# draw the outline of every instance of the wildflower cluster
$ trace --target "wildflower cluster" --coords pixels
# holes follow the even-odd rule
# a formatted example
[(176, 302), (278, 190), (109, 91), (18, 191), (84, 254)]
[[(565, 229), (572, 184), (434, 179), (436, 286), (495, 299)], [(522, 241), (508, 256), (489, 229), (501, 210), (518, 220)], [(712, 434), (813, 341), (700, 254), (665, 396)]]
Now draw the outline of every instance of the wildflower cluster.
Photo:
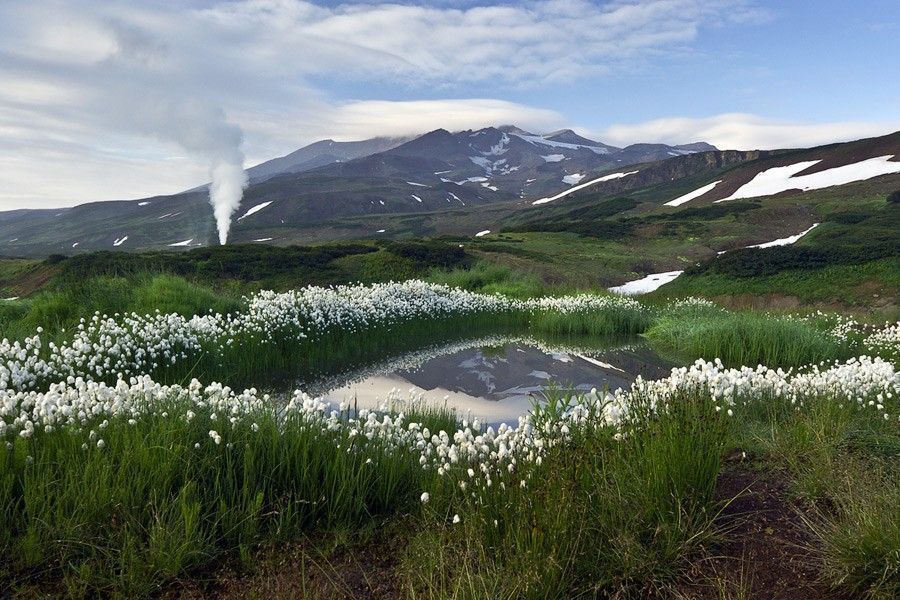
[(204, 351), (216, 353), (248, 341), (260, 344), (291, 343), (316, 340), (335, 330), (350, 334), (388, 328), (410, 321), (482, 314), (521, 312), (526, 314), (551, 311), (566, 314), (621, 308), (640, 310), (640, 305), (632, 299), (586, 295), (533, 299), (521, 301), (498, 295), (485, 295), (445, 286), (412, 280), (401, 283), (341, 286), (330, 288), (312, 286), (284, 293), (264, 291), (246, 299), (246, 310), (237, 314), (218, 314), (184, 317), (177, 314), (127, 315), (95, 315), (81, 321), (70, 340), (62, 344), (44, 343), (39, 328), (36, 335), (21, 341), (3, 340), (0, 344), (0, 389), (36, 389), (49, 383), (64, 381), (71, 384), (79, 377), (89, 380), (114, 380), (120, 374), (127, 376), (152, 372), (166, 365), (174, 365)]
[(0, 439), (30, 438), (40, 431), (47, 434), (64, 427), (87, 432), (89, 442), (102, 449), (94, 429), (104, 429), (112, 423), (133, 425), (143, 418), (208, 419), (212, 424), (205, 439), (197, 439), (197, 443), (227, 444), (228, 431), (241, 425), (252, 426), (264, 415), (281, 424), (297, 420), (312, 430), (331, 437), (349, 452), (363, 444), (377, 444), (386, 451), (414, 452), (421, 467), (441, 475), (450, 474), (460, 489), (527, 484), (526, 478), (515, 480), (520, 464), (540, 464), (548, 449), (565, 443), (574, 429), (587, 426), (615, 430), (629, 418), (635, 397), (647, 399), (658, 411), (687, 391), (713, 398), (721, 409), (730, 414), (732, 407), (757, 402), (785, 401), (801, 409), (811, 399), (824, 399), (864, 410), (874, 410), (886, 420), (899, 416), (900, 376), (891, 363), (877, 358), (861, 357), (825, 368), (814, 366), (796, 374), (766, 367), (726, 369), (719, 363), (699, 360), (689, 367), (673, 369), (669, 377), (654, 381), (637, 380), (630, 389), (608, 394), (594, 391), (553, 410), (541, 410), (521, 416), (515, 426), (484, 427), (476, 420), (452, 432), (434, 431), (399, 414), (362, 410), (353, 415), (297, 390), (282, 407), (252, 388), (239, 393), (217, 383), (205, 387), (195, 379), (187, 387), (159, 385), (148, 376), (121, 378), (113, 385), (76, 378), (73, 382), (51, 384), (46, 392), (0, 390)]
[(886, 323), (884, 327), (875, 331), (863, 340), (863, 345), (868, 352), (882, 356), (893, 358), (895, 361), (900, 359), (900, 322), (894, 323)]

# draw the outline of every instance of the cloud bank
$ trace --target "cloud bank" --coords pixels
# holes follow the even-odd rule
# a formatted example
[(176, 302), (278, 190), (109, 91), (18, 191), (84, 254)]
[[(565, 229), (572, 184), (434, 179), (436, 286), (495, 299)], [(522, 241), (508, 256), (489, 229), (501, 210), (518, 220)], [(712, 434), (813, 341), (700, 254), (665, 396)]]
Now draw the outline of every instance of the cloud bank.
[(596, 134), (608, 143), (625, 145), (641, 141), (653, 141), (674, 144), (706, 141), (722, 149), (770, 149), (799, 148), (883, 135), (900, 130), (900, 121), (857, 121), (814, 123), (801, 123), (787, 122), (744, 113), (729, 113), (704, 118), (670, 117), (651, 120), (643, 123), (614, 125)]

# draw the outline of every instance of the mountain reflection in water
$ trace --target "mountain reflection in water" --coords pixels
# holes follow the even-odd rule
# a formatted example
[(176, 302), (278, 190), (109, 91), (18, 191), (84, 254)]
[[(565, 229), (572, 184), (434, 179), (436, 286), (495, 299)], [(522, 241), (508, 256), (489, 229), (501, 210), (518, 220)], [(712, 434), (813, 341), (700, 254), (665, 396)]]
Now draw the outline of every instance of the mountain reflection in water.
[(455, 408), (459, 413), (489, 424), (513, 423), (543, 397), (543, 391), (550, 385), (561, 391), (588, 392), (593, 388), (613, 390), (630, 385), (639, 374), (647, 380), (666, 376), (673, 365), (640, 343), (622, 344), (604, 348), (544, 341), (532, 338), (515, 337), (468, 340), (413, 353), (314, 383), (310, 391), (337, 405), (343, 402), (358, 409), (390, 407), (398, 411), (407, 402), (419, 402)]

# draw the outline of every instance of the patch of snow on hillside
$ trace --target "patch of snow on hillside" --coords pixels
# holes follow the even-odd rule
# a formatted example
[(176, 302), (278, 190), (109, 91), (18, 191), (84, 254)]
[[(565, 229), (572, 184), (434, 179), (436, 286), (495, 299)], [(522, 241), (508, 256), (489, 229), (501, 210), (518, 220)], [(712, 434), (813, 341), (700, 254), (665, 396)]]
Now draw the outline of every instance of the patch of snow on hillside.
[(819, 225), (821, 223), (814, 223), (811, 227), (798, 234), (784, 238), (779, 239), (769, 242), (748, 246), (745, 248), (765, 248), (781, 246), (792, 245)]
[(563, 182), (567, 184), (572, 185), (579, 183), (587, 175), (583, 174), (576, 173), (574, 174), (567, 175), (562, 178)]
[(481, 182), (485, 182), (489, 180), (487, 177), (470, 177), (463, 181), (464, 182), (459, 182), (460, 186), (462, 183), (469, 182), (475, 182), (479, 183)]
[(488, 182), (484, 182), (480, 185), (485, 188), (489, 189), (497, 193), (498, 189), (496, 186), (492, 185)]
[(431, 187), (425, 184), (415, 182), (407, 181), (406, 183), (409, 185), (413, 186), (422, 187)]
[(609, 291), (622, 295), (638, 295), (651, 292), (672, 281), (682, 274), (684, 271), (672, 271), (660, 273), (651, 274), (641, 279), (628, 282), (622, 285), (609, 288)]
[(549, 155), (542, 155), (541, 157), (545, 162), (552, 163), (559, 162), (565, 159), (565, 155), (561, 154), (551, 154)]
[(170, 247), (184, 247), (188, 246), (193, 242), (193, 238), (170, 244), (167, 245)]
[(377, 233), (385, 233), (386, 230), (384, 229), (380, 229), (375, 232)]
[(730, 196), (716, 202), (772, 195), (792, 189), (805, 191), (830, 187), (868, 179), (882, 175), (900, 173), (900, 161), (892, 161), (893, 155), (885, 155), (842, 166), (824, 170), (816, 173), (798, 176), (796, 174), (822, 161), (819, 160), (805, 161), (787, 166), (770, 168), (757, 174), (752, 180), (742, 186)]
[(76, 242), (72, 244), (72, 248), (74, 248), (78, 246), (80, 242)]
[(559, 142), (547, 139), (540, 136), (532, 135), (525, 135), (513, 134), (518, 137), (534, 145), (543, 145), (553, 147), (571, 149), (587, 149), (597, 154), (607, 154), (610, 152), (607, 148), (598, 146), (574, 144)]
[(113, 244), (116, 247), (120, 246), (128, 239), (128, 235), (126, 235), (120, 239), (116, 239)]
[(493, 163), (489, 159), (482, 157), (470, 156), (469, 159), (475, 164), (479, 166), (489, 173), (492, 169)]
[(491, 232), (491, 230), (484, 230), (475, 234), (475, 237), (481, 237), (485, 236)]
[(265, 242), (273, 240), (273, 238), (269, 237), (265, 238), (260, 238), (252, 240), (255, 242)]
[(503, 154), (508, 151), (509, 137), (506, 133), (503, 133), (500, 140), (497, 144), (492, 146), (488, 152), (482, 152), (483, 155), (488, 156), (498, 156)]
[(263, 209), (270, 205), (274, 201), (268, 201), (256, 205), (249, 209), (246, 213), (237, 219), (240, 220), (258, 212)]
[(676, 207), (705, 194), (710, 191), (723, 180), (718, 180), (679, 197), (664, 203), (665, 206), (669, 206)]
[(411, 197), (417, 201), (417, 202), (422, 203), (422, 199), (418, 196), (414, 194), (411, 194)]
[(463, 205), (465, 205), (465, 203), (456, 195), (451, 192), (448, 192), (448, 203), (450, 199), (451, 198), (459, 202)]
[(548, 203), (557, 200), (594, 184), (625, 177), (640, 172), (636, 170), (637, 171), (624, 172), (609, 174), (575, 186), (554, 196), (537, 200), (532, 202), (533, 205), (539, 205)]
[(138, 206), (146, 206), (150, 204), (152, 204), (148, 201), (138, 202)]

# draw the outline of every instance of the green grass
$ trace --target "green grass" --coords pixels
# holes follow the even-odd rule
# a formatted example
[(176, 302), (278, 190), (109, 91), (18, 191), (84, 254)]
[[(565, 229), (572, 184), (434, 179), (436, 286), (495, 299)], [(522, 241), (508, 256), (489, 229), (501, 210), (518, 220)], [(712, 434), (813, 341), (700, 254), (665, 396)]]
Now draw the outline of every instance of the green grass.
[[(521, 273), (500, 265), (479, 261), (470, 268), (466, 269), (454, 269), (449, 271), (439, 270), (432, 271), (427, 279), (433, 282), (476, 292), (488, 294), (501, 294), (516, 298), (526, 298), (544, 295), (550, 291), (550, 287), (542, 283), (537, 277)], [(559, 293), (560, 289), (554, 289), (554, 293)]]
[(660, 317), (645, 334), (654, 346), (664, 351), (689, 360), (700, 358), (708, 360), (721, 359), (725, 365), (734, 367), (763, 365), (784, 368), (795, 367), (849, 357), (849, 347), (807, 322), (777, 318), (764, 313), (713, 311), (706, 314), (695, 314), (688, 318), (674, 314)]
[[(276, 403), (231, 427), (226, 415), (192, 407), (198, 414), (188, 421), (183, 400), (173, 397), (165, 412), (129, 423), (117, 417), (104, 426), (98, 418), (80, 430), (66, 428), (17, 439), (0, 458), (0, 588), (77, 596), (102, 594), (134, 597), (160, 594), (166, 582), (206, 572), (224, 559), (238, 559), (250, 570), (258, 546), (271, 547), (308, 535), (339, 534), (387, 526), (401, 530), (402, 566), (395, 574), (412, 598), (537, 598), (665, 596), (723, 533), (716, 529), (714, 491), (724, 455), (745, 449), (764, 470), (785, 472), (818, 544), (825, 581), (843, 594), (876, 599), (895, 597), (897, 591), (900, 482), (897, 423), (824, 397), (807, 401), (800, 410), (786, 400), (736, 401), (734, 417), (726, 416), (701, 389), (681, 393), (662, 409), (637, 395), (634, 416), (620, 432), (595, 423), (573, 425), (565, 441), (550, 448), (540, 463), (521, 461), (512, 472), (495, 473), (490, 487), (476, 487), (463, 472), (441, 476), (420, 466), (417, 455), (360, 439), (361, 452), (347, 453), (341, 436), (296, 417), (279, 423)], [(406, 406), (409, 417), (434, 431), (454, 431), (457, 417), (441, 407)], [(574, 400), (550, 389), (547, 406), (536, 413), (536, 428), (552, 422)], [(211, 428), (223, 436), (217, 446), (207, 433)], [(432, 493), (427, 505), (418, 501), (422, 489)]]
[[(382, 515), (416, 510), (418, 492), (432, 474), (423, 470), (410, 453), (388, 452), (376, 442), (353, 454), (340, 447), (336, 437), (295, 416), (285, 421), (276, 418), (276, 407), (269, 408), (233, 427), (225, 414), (211, 419), (212, 409), (200, 410), (193, 420), (184, 419), (185, 406), (173, 398), (169, 417), (145, 417), (132, 426), (123, 419), (111, 419), (106, 428), (96, 422), (94, 428), (109, 450), (98, 449), (92, 440), (82, 449), (88, 437), (85, 431), (65, 430), (16, 441), (14, 449), (0, 456), (0, 547), (4, 548), (3, 579), (35, 573), (61, 581), (69, 594), (114, 593), (129, 597), (149, 595), (159, 584), (197, 566), (209, 565), (224, 552), (236, 553), (248, 560), (251, 548), (262, 540), (289, 539), (310, 528), (348, 528)], [(221, 444), (215, 444), (207, 433), (211, 429), (221, 432)]]
[(769, 410), (738, 413), (738, 419), (745, 424), (735, 433), (734, 442), (738, 447), (748, 449), (766, 469), (784, 474), (790, 482), (792, 492), (802, 509), (797, 509), (816, 542), (816, 556), (821, 565), (823, 581), (830, 587), (849, 597), (879, 599), (897, 598), (900, 593), (900, 523), (896, 517), (900, 512), (900, 431), (895, 420), (887, 421), (872, 413), (853, 409), (829, 398), (821, 398), (800, 410), (783, 406), (770, 406)]
[(0, 307), (0, 332), (4, 338), (19, 339), (32, 334), (40, 326), (51, 336), (62, 335), (63, 329), (70, 329), (78, 324), (81, 318), (89, 317), (96, 312), (109, 315), (130, 313), (151, 314), (158, 310), (163, 313), (176, 313), (186, 316), (218, 312), (223, 314), (241, 309), (240, 300), (172, 275), (142, 273), (131, 277), (97, 276), (71, 282), (41, 291), (27, 299), (3, 303)]
[[(777, 298), (795, 298), (798, 303), (811, 304), (837, 301), (852, 307), (888, 307), (895, 301), (900, 293), (900, 259), (888, 258), (851, 266), (830, 266), (809, 270), (788, 270), (771, 275), (743, 278), (722, 274), (707, 273), (695, 275), (685, 274), (653, 293), (652, 298), (675, 298), (687, 296), (700, 296), (710, 298), (733, 298), (734, 303), (742, 300), (750, 304), (756, 299)], [(787, 302), (781, 301), (782, 306), (788, 306)]]
[[(415, 596), (462, 598), (560, 598), (646, 592), (662, 587), (684, 568), (684, 558), (710, 534), (714, 511), (712, 496), (724, 430), (710, 403), (698, 398), (685, 398), (676, 410), (651, 418), (648, 413), (630, 425), (623, 440), (615, 441), (610, 429), (576, 428), (569, 442), (552, 451), (540, 465), (524, 465), (509, 477), (500, 477), (473, 499), (450, 483), (428, 504), (430, 519), (413, 540), (407, 560)], [(459, 514), (460, 524), (452, 524), (452, 514)]]

